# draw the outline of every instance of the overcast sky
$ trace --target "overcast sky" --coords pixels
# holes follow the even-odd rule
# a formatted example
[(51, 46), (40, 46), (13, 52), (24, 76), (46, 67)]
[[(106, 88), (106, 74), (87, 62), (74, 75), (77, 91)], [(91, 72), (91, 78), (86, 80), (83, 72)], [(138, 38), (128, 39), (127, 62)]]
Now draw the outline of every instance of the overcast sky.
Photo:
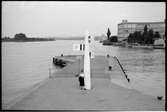
[(59, 36), (63, 37), (72, 36), (83, 36), (85, 31), (88, 30), (91, 35), (100, 35), (106, 33), (108, 26), (112, 34), (113, 35), (117, 35), (117, 24), (121, 22), (123, 18), (126, 19), (130, 22), (145, 22), (164, 21), (165, 17), (165, 11), (166, 7), (165, 2), (50, 2), (20, 2), (6, 2), (2, 1), (2, 36), (8, 36), (13, 37), (17, 33), (25, 33), (28, 37), (35, 36), (46, 37), (50, 36), (54, 37)]

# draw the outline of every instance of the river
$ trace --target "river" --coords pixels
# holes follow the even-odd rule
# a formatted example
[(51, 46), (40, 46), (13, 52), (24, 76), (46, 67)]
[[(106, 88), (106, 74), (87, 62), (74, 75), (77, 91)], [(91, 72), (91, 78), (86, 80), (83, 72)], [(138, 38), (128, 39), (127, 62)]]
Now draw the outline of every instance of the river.
[[(78, 43), (82, 43), (84, 41), (76, 40), (59, 40), (57, 41), (35, 42), (2, 42), (2, 97), (2, 101), (3, 105), (6, 105), (17, 98), (23, 94), (25, 90), (40, 82), (49, 77), (49, 68), (52, 68), (52, 57), (57, 56), (62, 54), (67, 55), (79, 55), (84, 53), (81, 51), (76, 51), (78, 52), (72, 50), (74, 44)], [(156, 50), (138, 49), (126, 48), (122, 48), (110, 46), (102, 46), (101, 43), (95, 42), (95, 55), (104, 55), (108, 54), (117, 56), (121, 63), (125, 69), (127, 74), (133, 81), (133, 88), (145, 94), (148, 94), (154, 96), (160, 95), (165, 97), (165, 50), (158, 49)]]

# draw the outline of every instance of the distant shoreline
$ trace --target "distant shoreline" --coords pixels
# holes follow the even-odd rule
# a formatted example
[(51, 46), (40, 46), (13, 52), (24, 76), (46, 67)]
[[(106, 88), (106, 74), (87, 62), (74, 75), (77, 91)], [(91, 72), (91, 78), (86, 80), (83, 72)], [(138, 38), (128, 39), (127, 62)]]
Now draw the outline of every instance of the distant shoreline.
[(27, 38), (24, 40), (19, 39), (21, 40), (19, 40), (11, 38), (3, 38), (2, 37), (1, 42), (37, 42), (46, 41), (50, 41), (63, 40), (84, 40), (84, 38)]
[(84, 40), (84, 38), (80, 37), (82, 38), (55, 38), (55, 40)]
[(2, 38), (1, 41), (4, 42), (30, 42), (43, 41), (55, 41), (55, 38), (18, 38), (20, 39), (12, 38)]
[(35, 42), (48, 41), (57, 41), (55, 40), (1, 40), (1, 42)]

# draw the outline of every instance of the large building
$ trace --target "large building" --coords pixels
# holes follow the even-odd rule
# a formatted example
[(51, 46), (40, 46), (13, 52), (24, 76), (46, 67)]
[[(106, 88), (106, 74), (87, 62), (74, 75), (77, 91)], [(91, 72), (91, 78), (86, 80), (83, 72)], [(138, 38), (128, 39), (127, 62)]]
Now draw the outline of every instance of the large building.
[(161, 37), (161, 38), (165, 38), (165, 21), (161, 22), (129, 22), (126, 20), (122, 20), (122, 23), (118, 24), (118, 37), (121, 39), (119, 40), (124, 39), (130, 35), (128, 34), (135, 32), (135, 31), (139, 31), (143, 32), (144, 30), (144, 26), (147, 25), (147, 28), (150, 29), (151, 29), (155, 32), (159, 32)]

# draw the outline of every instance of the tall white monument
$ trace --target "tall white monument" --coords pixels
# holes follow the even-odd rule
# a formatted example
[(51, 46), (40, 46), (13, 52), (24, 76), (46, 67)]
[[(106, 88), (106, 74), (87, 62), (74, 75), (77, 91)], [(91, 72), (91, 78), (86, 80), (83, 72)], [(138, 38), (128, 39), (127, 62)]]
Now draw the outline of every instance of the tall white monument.
[(85, 82), (85, 88), (88, 90), (92, 89), (91, 88), (91, 82), (90, 69), (91, 71), (90, 66), (90, 57), (91, 53), (90, 55), (90, 49), (91, 37), (88, 32), (89, 31), (86, 31), (85, 36), (85, 44), (84, 59), (84, 68)]

